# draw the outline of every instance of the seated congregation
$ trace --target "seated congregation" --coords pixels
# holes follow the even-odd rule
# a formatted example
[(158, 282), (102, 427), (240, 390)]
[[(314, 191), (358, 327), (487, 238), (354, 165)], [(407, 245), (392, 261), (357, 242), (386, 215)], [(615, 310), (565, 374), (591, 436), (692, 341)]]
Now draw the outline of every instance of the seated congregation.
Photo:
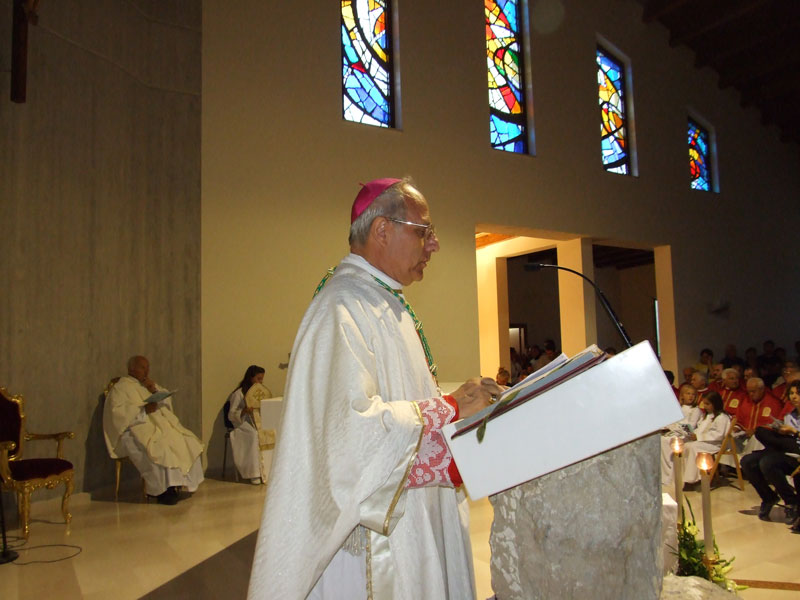
[[(698, 452), (719, 453), (720, 470), (739, 468), (736, 459), (740, 460), (742, 476), (753, 485), (762, 502), (757, 512), (759, 519), (770, 521), (772, 508), (782, 500), (787, 521), (793, 533), (800, 533), (800, 519), (798, 514), (800, 481), (800, 374), (798, 358), (788, 359), (785, 352), (769, 341), (763, 344), (764, 353), (758, 356), (754, 348), (748, 348), (743, 359), (737, 356), (735, 346), (729, 345), (721, 362), (713, 361), (713, 351), (707, 348), (701, 351), (698, 363), (683, 369), (684, 382), (675, 389), (685, 419), (665, 431), (662, 439), (661, 473), (663, 485), (670, 486), (673, 482), (673, 438), (678, 437), (683, 441), (683, 483), (690, 486), (700, 478), (694, 459)], [(719, 452), (729, 432), (731, 452)], [(796, 349), (800, 354), (800, 342), (796, 342)]]

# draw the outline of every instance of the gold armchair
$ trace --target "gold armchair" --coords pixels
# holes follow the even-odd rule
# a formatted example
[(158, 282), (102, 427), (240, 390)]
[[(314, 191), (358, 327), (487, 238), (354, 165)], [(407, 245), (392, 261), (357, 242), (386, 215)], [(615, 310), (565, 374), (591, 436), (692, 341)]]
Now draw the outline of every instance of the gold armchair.
[[(43, 487), (51, 489), (62, 483), (66, 486), (62, 500), (62, 513), (67, 524), (72, 520), (68, 508), (68, 501), (73, 489), (74, 469), (72, 463), (63, 459), (62, 450), (63, 439), (74, 439), (74, 432), (63, 432), (51, 434), (27, 433), (25, 427), (24, 398), (18, 395), (12, 395), (4, 388), (0, 387), (0, 477), (3, 488), (16, 492), (22, 534), (27, 539), (29, 535), (30, 507), (30, 495), (33, 490)], [(21, 459), (24, 442), (37, 440), (56, 440), (56, 458), (43, 458)]]

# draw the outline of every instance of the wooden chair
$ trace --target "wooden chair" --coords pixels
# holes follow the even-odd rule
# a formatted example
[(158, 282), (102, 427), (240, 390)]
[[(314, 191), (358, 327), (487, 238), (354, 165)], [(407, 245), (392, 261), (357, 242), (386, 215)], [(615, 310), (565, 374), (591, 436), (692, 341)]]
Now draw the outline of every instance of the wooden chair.
[[(63, 459), (62, 444), (64, 439), (74, 439), (74, 432), (62, 432), (50, 434), (27, 433), (25, 426), (24, 400), (22, 396), (12, 395), (4, 388), (0, 387), (0, 477), (2, 488), (16, 492), (22, 534), (25, 539), (29, 538), (30, 526), (30, 496), (33, 491), (42, 487), (52, 489), (63, 482), (65, 489), (62, 502), (62, 513), (67, 525), (72, 520), (67, 505), (73, 489), (74, 469), (72, 463)], [(56, 442), (56, 458), (43, 458), (21, 459), (25, 442), (35, 440), (52, 440)]]
[[(115, 462), (115, 482), (114, 499), (117, 503), (121, 476), (122, 463), (126, 462), (130, 463), (129, 457), (122, 457), (120, 458), (112, 458)], [(119, 377), (115, 377), (110, 380), (104, 391), (104, 398), (106, 402), (111, 389), (119, 381)], [(144, 478), (142, 480), (142, 498), (145, 502), (147, 498)]]
[(733, 435), (737, 421), (737, 417), (733, 417), (728, 430), (722, 442), (720, 449), (715, 455), (714, 462), (711, 472), (711, 482), (713, 483), (715, 477), (721, 460), (723, 456), (728, 455), (732, 456), (735, 466), (740, 490), (744, 492), (744, 479), (741, 470), (739, 456), (736, 447), (736, 443)]

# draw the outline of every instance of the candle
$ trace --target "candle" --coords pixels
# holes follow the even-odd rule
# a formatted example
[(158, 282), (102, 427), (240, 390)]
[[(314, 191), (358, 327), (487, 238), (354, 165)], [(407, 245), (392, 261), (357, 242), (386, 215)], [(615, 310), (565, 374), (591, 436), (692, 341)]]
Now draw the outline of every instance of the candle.
[(696, 464), (701, 473), (701, 484), (704, 534), (705, 557), (709, 560), (715, 560), (711, 511), (710, 490), (710, 470), (713, 465), (713, 460), (710, 454), (705, 452), (701, 452), (697, 454)]
[(682, 454), (683, 444), (682, 438), (674, 437), (671, 442), (671, 448), (673, 452), (673, 475), (675, 487), (675, 499), (678, 506), (678, 521), (683, 522), (684, 515), (683, 500)]

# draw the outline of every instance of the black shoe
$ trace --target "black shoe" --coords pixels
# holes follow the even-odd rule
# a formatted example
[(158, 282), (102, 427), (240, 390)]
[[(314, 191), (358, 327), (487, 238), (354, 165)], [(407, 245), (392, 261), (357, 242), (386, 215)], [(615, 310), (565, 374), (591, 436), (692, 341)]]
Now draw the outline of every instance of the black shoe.
[(799, 515), (798, 508), (798, 504), (787, 504), (785, 507), (785, 516), (788, 523), (793, 523), (797, 520)]
[(168, 488), (165, 492), (155, 497), (158, 504), (169, 505), (175, 505), (178, 501), (178, 497), (172, 488)]
[(772, 507), (777, 503), (773, 501), (769, 502), (763, 501), (760, 506), (758, 514), (758, 519), (765, 521), (770, 521), (770, 514)]
[(727, 465), (720, 464), (718, 468), (718, 473), (722, 476), (726, 477), (730, 477), (735, 476), (736, 472), (734, 468)]

